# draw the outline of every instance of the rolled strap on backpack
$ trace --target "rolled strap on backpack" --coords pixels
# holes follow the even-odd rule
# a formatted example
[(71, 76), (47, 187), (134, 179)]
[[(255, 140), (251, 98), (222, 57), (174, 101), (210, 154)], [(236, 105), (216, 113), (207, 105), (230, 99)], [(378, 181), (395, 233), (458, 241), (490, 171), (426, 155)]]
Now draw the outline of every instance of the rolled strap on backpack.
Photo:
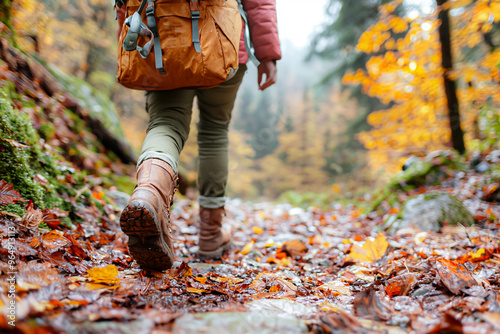
[(198, 0), (189, 0), (190, 2), (190, 7), (192, 23), (192, 41), (196, 51), (201, 54), (201, 48), (199, 34), (199, 23), (200, 13)]
[[(137, 12), (130, 16), (125, 20), (125, 24), (130, 28), (124, 39), (123, 48), (127, 51), (137, 50), (142, 58), (146, 59), (149, 55), (152, 47), (154, 47), (155, 65), (161, 75), (165, 75), (166, 73), (163, 67), (163, 61), (160, 38), (155, 16), (155, 12), (154, 8), (156, 0), (142, 0), (141, 4)], [(152, 37), (152, 41), (147, 42), (143, 47), (137, 45), (137, 41), (140, 35)], [(147, 25), (142, 22), (141, 14), (145, 7), (146, 11)]]

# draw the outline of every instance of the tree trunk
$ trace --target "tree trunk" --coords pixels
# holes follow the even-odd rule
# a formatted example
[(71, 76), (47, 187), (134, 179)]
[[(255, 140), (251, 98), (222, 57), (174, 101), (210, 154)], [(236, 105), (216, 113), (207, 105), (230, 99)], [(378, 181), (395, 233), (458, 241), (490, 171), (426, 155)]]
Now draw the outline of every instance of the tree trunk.
[[(442, 66), (444, 70), (444, 76), (443, 74), (445, 93), (446, 93), (449, 118), (453, 148), (461, 154), (465, 153), (465, 147), (462, 129), (460, 119), (458, 98), (456, 92), (456, 82), (450, 78), (449, 75), (453, 68), (450, 31), (449, 12), (448, 10), (444, 10), (440, 7), (438, 17), (441, 22), (439, 29), (439, 36), (441, 44), (442, 56)], [(445, 4), (448, 0), (436, 0), (438, 6)]]

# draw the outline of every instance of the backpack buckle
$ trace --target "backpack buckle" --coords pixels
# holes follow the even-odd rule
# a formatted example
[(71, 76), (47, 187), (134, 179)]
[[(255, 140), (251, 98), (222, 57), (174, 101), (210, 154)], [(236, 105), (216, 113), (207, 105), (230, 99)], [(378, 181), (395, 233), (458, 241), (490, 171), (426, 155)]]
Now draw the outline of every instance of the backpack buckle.
[(196, 19), (196, 20), (200, 18), (200, 11), (191, 11), (191, 17), (192, 19)]
[[(153, 38), (153, 34), (149, 28), (142, 22), (142, 18), (138, 12), (136, 12), (125, 20), (125, 24), (130, 28), (124, 40), (123, 44), (123, 48), (127, 51), (132, 51), (137, 50), (143, 59), (148, 57), (153, 46), (152, 40)], [(137, 42), (140, 35), (145, 36), (151, 38), (143, 47), (137, 45)]]

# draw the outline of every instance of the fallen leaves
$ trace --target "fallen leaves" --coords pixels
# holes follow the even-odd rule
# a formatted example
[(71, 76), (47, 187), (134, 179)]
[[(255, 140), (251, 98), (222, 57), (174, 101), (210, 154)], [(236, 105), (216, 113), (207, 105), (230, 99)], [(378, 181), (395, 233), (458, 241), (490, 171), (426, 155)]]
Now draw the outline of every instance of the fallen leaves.
[(192, 269), (189, 266), (186, 262), (182, 262), (182, 263), (179, 267), (176, 272), (176, 276), (179, 277), (188, 277), (193, 275)]
[(271, 273), (265, 273), (265, 272), (257, 275), (256, 277), (248, 287), (258, 293), (252, 298), (256, 299), (264, 297), (268, 297), (279, 293), (281, 297), (291, 297), (295, 296), (297, 290), (297, 286), (287, 280), (279, 275)]
[(350, 288), (342, 282), (340, 281), (333, 281), (322, 285), (317, 289), (322, 291), (327, 292), (334, 296), (337, 295), (350, 295), (352, 294)]
[[(191, 253), (196, 245), (196, 234), (181, 233), (194, 228), (196, 214), (192, 203), (180, 201), (172, 213), (174, 244), (177, 262), (172, 269), (163, 273), (149, 273), (138, 268), (128, 254), (125, 237), (118, 229), (118, 224), (108, 219), (94, 219), (94, 212), (79, 218), (85, 220), (72, 231), (56, 222), (65, 219), (62, 211), (47, 211), (58, 229), (36, 235), (30, 230), (26, 237), (15, 242), (22, 261), (32, 259), (54, 272), (48, 283), (22, 278), (19, 290), (21, 298), (30, 297), (38, 316), (49, 322), (50, 316), (61, 314), (70, 322), (76, 319), (119, 321), (144, 316), (147, 310), (168, 314), (234, 310), (241, 311), (252, 310), (257, 301), (264, 312), (277, 305), (293, 309), (299, 317), (328, 332), (365, 333), (402, 328), (424, 333), (434, 329), (467, 327), (463, 319), (472, 319), (482, 332), (494, 332), (497, 316), (500, 312), (500, 299), (496, 294), (498, 275), (497, 271), (500, 249), (495, 240), (496, 223), (488, 221), (488, 232), (479, 228), (465, 231), (459, 228), (441, 233), (408, 230), (395, 236), (378, 235), (368, 238), (379, 218), (365, 219), (354, 210), (356, 218), (352, 218), (351, 210), (314, 211), (306, 222), (294, 220), (291, 215), (273, 216), (273, 204), (255, 211), (246, 208), (245, 224), (233, 226), (233, 238), (243, 249), (226, 252), (221, 262), (198, 263)], [(26, 213), (23, 221), (38, 223), (40, 218), (32, 218)], [(266, 228), (260, 220), (251, 220), (257, 215), (266, 217)], [(109, 314), (101, 317), (102, 303), (113, 306), (103, 309)], [(59, 298), (47, 295), (47, 291), (58, 291)], [(492, 208), (492, 214), (498, 217), (498, 209)], [(242, 209), (228, 206), (228, 211)], [(447, 312), (454, 313), (454, 317), (446, 316)], [(27, 204), (28, 213), (34, 214)], [(450, 291), (455, 287), (455, 297)], [(437, 326), (443, 318), (442, 327)]]
[(389, 279), (385, 288), (386, 293), (389, 297), (400, 296), (407, 296), (410, 290), (414, 287), (417, 282), (417, 275), (413, 274), (405, 274)]
[(22, 225), (28, 227), (28, 228), (36, 230), (40, 224), (43, 220), (43, 215), (41, 210), (39, 209), (34, 209), (33, 203), (31, 200), (28, 205), (26, 214), (23, 216), (22, 221)]
[(240, 254), (245, 255), (247, 255), (252, 249), (255, 242), (254, 241), (250, 241), (252, 242), (247, 243), (240, 252)]
[(56, 208), (52, 209), (47, 208), (43, 210), (43, 220), (50, 228), (54, 229), (61, 224), (61, 218), (66, 217), (69, 213)]
[(376, 294), (375, 290), (372, 286), (358, 294), (353, 304), (355, 311), (358, 316), (365, 316), (384, 321), (390, 319), (390, 310), (380, 299)]
[(18, 191), (14, 189), (12, 184), (8, 183), (2, 179), (1, 181), (0, 179), (0, 205), (7, 205), (14, 204), (19, 201), (23, 202), (27, 201), (23, 199)]
[(457, 295), (461, 293), (465, 289), (477, 285), (477, 283), (473, 276), (462, 264), (458, 264), (448, 260), (444, 259), (439, 259), (436, 264), (438, 271), (439, 276), (444, 285), (453, 293)]
[(284, 253), (292, 257), (300, 256), (304, 255), (307, 251), (307, 248), (303, 242), (297, 239), (285, 242), (277, 253)]
[(360, 247), (358, 244), (354, 244), (351, 249), (350, 257), (354, 260), (358, 262), (372, 262), (380, 259), (385, 253), (389, 245), (386, 239), (382, 233), (379, 233), (373, 242), (370, 238), (366, 240), (364, 244)]
[[(40, 239), (41, 243), (44, 248), (48, 253), (52, 253), (57, 251), (61, 248), (71, 243), (67, 238), (63, 236), (62, 232), (57, 230), (53, 230), (49, 232), (42, 235)], [(37, 245), (36, 240), (40, 238), (35, 237), (32, 242), (33, 245)]]
[(89, 280), (91, 281), (86, 284), (87, 289), (89, 291), (101, 289), (117, 289), (120, 285), (120, 278), (118, 278), (118, 268), (114, 265), (108, 265), (105, 267), (98, 267), (92, 268), (87, 270)]
[(255, 234), (261, 234), (263, 231), (263, 229), (257, 226), (254, 226), (252, 229)]
[(200, 293), (207, 292), (207, 290), (194, 288), (192, 287), (187, 287), (186, 290), (187, 292), (194, 293)]

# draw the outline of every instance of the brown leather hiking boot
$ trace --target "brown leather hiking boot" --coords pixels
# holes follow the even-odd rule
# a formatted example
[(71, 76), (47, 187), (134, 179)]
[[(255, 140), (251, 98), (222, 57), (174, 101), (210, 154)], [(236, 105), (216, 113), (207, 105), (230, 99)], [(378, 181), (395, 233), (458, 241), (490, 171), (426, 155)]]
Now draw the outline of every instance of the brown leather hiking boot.
[(173, 263), (173, 248), (171, 238), (170, 208), (177, 185), (178, 178), (169, 164), (159, 159), (148, 159), (141, 164), (137, 173), (137, 184), (129, 201), (122, 213), (120, 219), (121, 228), (125, 234), (129, 236), (129, 250), (132, 256), (142, 268), (161, 270), (169, 269)]
[(222, 229), (222, 218), (225, 212), (224, 207), (215, 209), (211, 209), (200, 207), (199, 215), (200, 217), (199, 246), (198, 256), (200, 260), (215, 259), (221, 258), (224, 252), (230, 248), (232, 244), (230, 235)]

